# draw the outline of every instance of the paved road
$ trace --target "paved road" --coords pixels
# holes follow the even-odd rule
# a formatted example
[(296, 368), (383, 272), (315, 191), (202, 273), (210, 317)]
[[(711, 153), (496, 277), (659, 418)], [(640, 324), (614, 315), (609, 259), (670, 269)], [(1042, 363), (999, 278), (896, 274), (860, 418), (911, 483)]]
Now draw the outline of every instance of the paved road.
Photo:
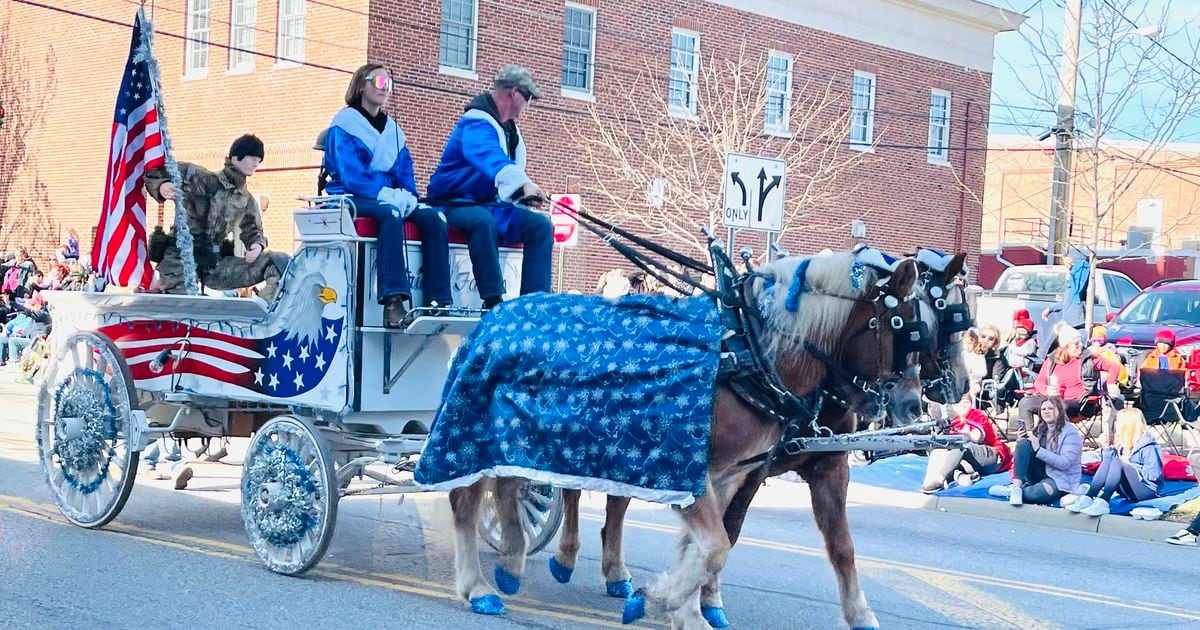
[[(360, 497), (342, 501), (337, 532), (322, 565), (304, 578), (283, 578), (263, 569), (244, 540), (236, 492), (239, 467), (211, 465), (199, 471), (191, 492), (172, 491), (166, 481), (140, 480), (121, 517), (102, 532), (68, 526), (51, 505), (31, 441), (32, 398), (29, 390), (0, 382), (0, 626), (44, 628), (323, 628), (355, 626), (397, 628), (582, 628), (619, 626), (620, 601), (604, 597), (599, 572), (598, 543), (603, 497), (587, 498), (583, 522), (584, 548), (574, 584), (555, 584), (545, 569), (548, 552), (532, 558), (527, 588), (508, 602), (510, 611), (503, 619), (474, 617), (453, 597), (448, 512), (444, 496)], [(850, 510), (865, 590), (885, 628), (1059, 628), (1200, 627), (1200, 552), (1091, 534), (877, 505), (853, 504)], [(724, 575), (728, 612), (736, 628), (837, 628), (840, 624), (835, 584), (809, 513), (805, 485), (774, 481), (760, 497)], [(630, 512), (626, 546), (635, 580), (643, 582), (672, 561), (675, 518), (667, 509), (636, 503)], [(639, 627), (665, 628), (661, 622), (647, 622)]]

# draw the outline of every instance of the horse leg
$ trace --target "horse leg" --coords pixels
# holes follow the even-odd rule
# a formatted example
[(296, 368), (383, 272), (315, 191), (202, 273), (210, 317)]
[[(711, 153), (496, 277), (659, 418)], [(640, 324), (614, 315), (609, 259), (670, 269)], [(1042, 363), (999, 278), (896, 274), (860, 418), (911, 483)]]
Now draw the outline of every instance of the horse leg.
[(879, 623), (860, 587), (855, 565), (855, 554), (846, 512), (849, 471), (848, 458), (844, 455), (835, 455), (819, 458), (801, 473), (809, 485), (814, 519), (824, 538), (828, 558), (836, 574), (844, 619), (852, 629), (879, 628)]
[(581, 491), (576, 489), (563, 489), (562, 493), (564, 504), (564, 518), (559, 537), (559, 551), (549, 559), (549, 569), (553, 577), (560, 583), (568, 583), (572, 576), (577, 560), (580, 547), (579, 526), (579, 504), (581, 496)]
[(520, 511), (520, 496), (527, 480), (520, 478), (502, 478), (495, 480), (495, 505), (497, 517), (500, 527), (500, 555), (494, 574), (497, 587), (504, 593), (509, 595), (516, 594), (520, 588), (527, 558), (526, 554), (528, 542)]
[(603, 552), (602, 569), (606, 584), (606, 592), (610, 597), (626, 598), (633, 593), (630, 574), (624, 561), (622, 545), (623, 541), (623, 526), (626, 513), (631, 500), (627, 497), (608, 495), (606, 503), (606, 520), (601, 532)]
[[(739, 537), (748, 509), (767, 474), (768, 469), (764, 466), (757, 469), (747, 477), (724, 511), (723, 524), (731, 546), (735, 545)], [(714, 629), (728, 627), (730, 623), (724, 611), (723, 599), (720, 590), (719, 574), (714, 574), (700, 590), (700, 606), (702, 615)]]
[(483, 577), (479, 557), (477, 527), (479, 521), (483, 491), (482, 483), (477, 483), (471, 486), (455, 489), (450, 492), (449, 496), (454, 522), (455, 578), (457, 594), (469, 602), (472, 610), (477, 613), (494, 615), (504, 613), (504, 603)]
[(648, 587), (639, 589), (625, 601), (623, 623), (631, 623), (649, 613), (665, 612), (671, 617), (673, 627), (685, 630), (707, 630), (710, 626), (700, 613), (698, 592), (701, 587), (722, 569), (728, 556), (730, 544), (722, 523), (720, 505), (710, 482), (707, 492), (688, 507), (680, 511), (684, 524), (684, 535), (691, 541), (681, 543), (681, 557), (674, 567)]

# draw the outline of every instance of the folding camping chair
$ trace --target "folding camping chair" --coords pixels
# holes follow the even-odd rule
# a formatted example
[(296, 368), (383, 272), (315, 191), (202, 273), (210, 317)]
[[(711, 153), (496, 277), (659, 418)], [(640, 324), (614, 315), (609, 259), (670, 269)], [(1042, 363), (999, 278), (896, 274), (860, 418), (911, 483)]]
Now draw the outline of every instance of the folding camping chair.
[(1156, 439), (1172, 452), (1177, 454), (1183, 451), (1182, 445), (1175, 441), (1174, 436), (1177, 430), (1181, 432), (1190, 429), (1185, 411), (1188, 407), (1186, 392), (1186, 370), (1177, 370), (1142, 369), (1139, 374), (1140, 394), (1133, 405), (1142, 411), (1150, 428), (1156, 434)]

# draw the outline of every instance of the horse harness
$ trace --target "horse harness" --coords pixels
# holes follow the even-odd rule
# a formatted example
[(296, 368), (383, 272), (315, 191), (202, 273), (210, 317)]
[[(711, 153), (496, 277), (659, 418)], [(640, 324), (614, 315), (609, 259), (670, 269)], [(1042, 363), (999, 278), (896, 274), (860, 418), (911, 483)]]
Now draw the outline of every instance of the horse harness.
[[(928, 270), (922, 272), (921, 280), (925, 294), (935, 311), (937, 326), (936, 341), (937, 351), (934, 357), (938, 376), (923, 381), (923, 391), (927, 395), (938, 388), (946, 386), (953, 381), (953, 370), (950, 363), (959, 355), (959, 348), (952, 336), (969, 330), (973, 325), (964, 287), (954, 284), (944, 287), (936, 282), (932, 271)], [(946, 290), (956, 291), (961, 299), (955, 304), (949, 304), (946, 299)]]

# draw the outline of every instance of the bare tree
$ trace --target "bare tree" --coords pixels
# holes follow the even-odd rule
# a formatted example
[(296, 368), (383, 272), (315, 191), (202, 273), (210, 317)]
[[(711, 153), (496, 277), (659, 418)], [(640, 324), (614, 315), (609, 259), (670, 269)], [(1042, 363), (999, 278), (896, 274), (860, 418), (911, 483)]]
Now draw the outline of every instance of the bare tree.
[[(1098, 0), (1084, 3), (1080, 34), (1079, 88), (1076, 95), (1075, 163), (1072, 185), (1076, 197), (1070, 205), (1073, 223), (1081, 229), (1069, 231), (1068, 244), (1086, 254), (1091, 268), (1085, 310), (1085, 326), (1093, 321), (1097, 255), (1109, 239), (1102, 238), (1103, 227), (1127, 225), (1138, 209), (1125, 198), (1136, 189), (1153, 185), (1155, 180), (1173, 176), (1175, 169), (1166, 164), (1171, 142), (1179, 139), (1181, 125), (1200, 114), (1200, 46), (1179, 27), (1172, 31), (1166, 20), (1172, 4), (1145, 0)], [(1019, 31), (1033, 53), (1034, 67), (1019, 69), (1029, 93), (1038, 104), (1052, 111), (1059, 92), (1058, 60), (1062, 54), (1058, 31), (1046, 26), (1061, 18), (1055, 5), (1041, 5), (1042, 19), (1027, 20)], [(1161, 226), (1154, 240), (1163, 241), (1176, 227), (1200, 221), (1200, 215), (1190, 208), (1174, 217), (1173, 224)], [(1050, 210), (1048, 202), (1039, 218), (1048, 219)], [(1134, 257), (1140, 254), (1125, 252), (1119, 257)]]
[[(52, 243), (56, 235), (44, 207), (37, 202), (46, 200), (44, 186), (37, 177), (29, 150), (30, 136), (39, 126), (53, 94), (56, 62), (53, 50), (49, 50), (41, 63), (33, 65), (23, 51), (19, 39), (12, 33), (15, 27), (10, 7), (0, 23), (0, 106), (6, 111), (0, 127), (0, 232), (3, 236), (2, 246), (9, 247), (9, 241), (19, 234)], [(18, 194), (16, 185), (25, 175), (27, 195)], [(25, 226), (28, 232), (15, 229), (18, 225)], [(24, 245), (36, 247), (37, 243), (20, 243)]]
[(735, 58), (723, 59), (712, 55), (701, 63), (696, 83), (695, 115), (672, 112), (667, 79), (647, 67), (626, 91), (628, 103), (616, 117), (591, 108), (589, 123), (570, 129), (592, 192), (604, 200), (597, 214), (634, 229), (659, 242), (706, 255), (701, 227), (716, 228), (722, 220), (725, 184), (723, 167), (727, 152), (746, 153), (785, 160), (787, 177), (784, 219), (780, 239), (812, 227), (815, 222), (827, 228), (816, 216), (856, 190), (852, 179), (843, 181), (843, 176), (871, 155), (845, 147), (850, 125), (850, 95), (828, 83), (810, 81), (792, 86), (790, 104), (783, 107), (786, 133), (764, 131), (764, 114), (773, 93), (768, 83), (767, 55), (749, 55), (743, 46)]

